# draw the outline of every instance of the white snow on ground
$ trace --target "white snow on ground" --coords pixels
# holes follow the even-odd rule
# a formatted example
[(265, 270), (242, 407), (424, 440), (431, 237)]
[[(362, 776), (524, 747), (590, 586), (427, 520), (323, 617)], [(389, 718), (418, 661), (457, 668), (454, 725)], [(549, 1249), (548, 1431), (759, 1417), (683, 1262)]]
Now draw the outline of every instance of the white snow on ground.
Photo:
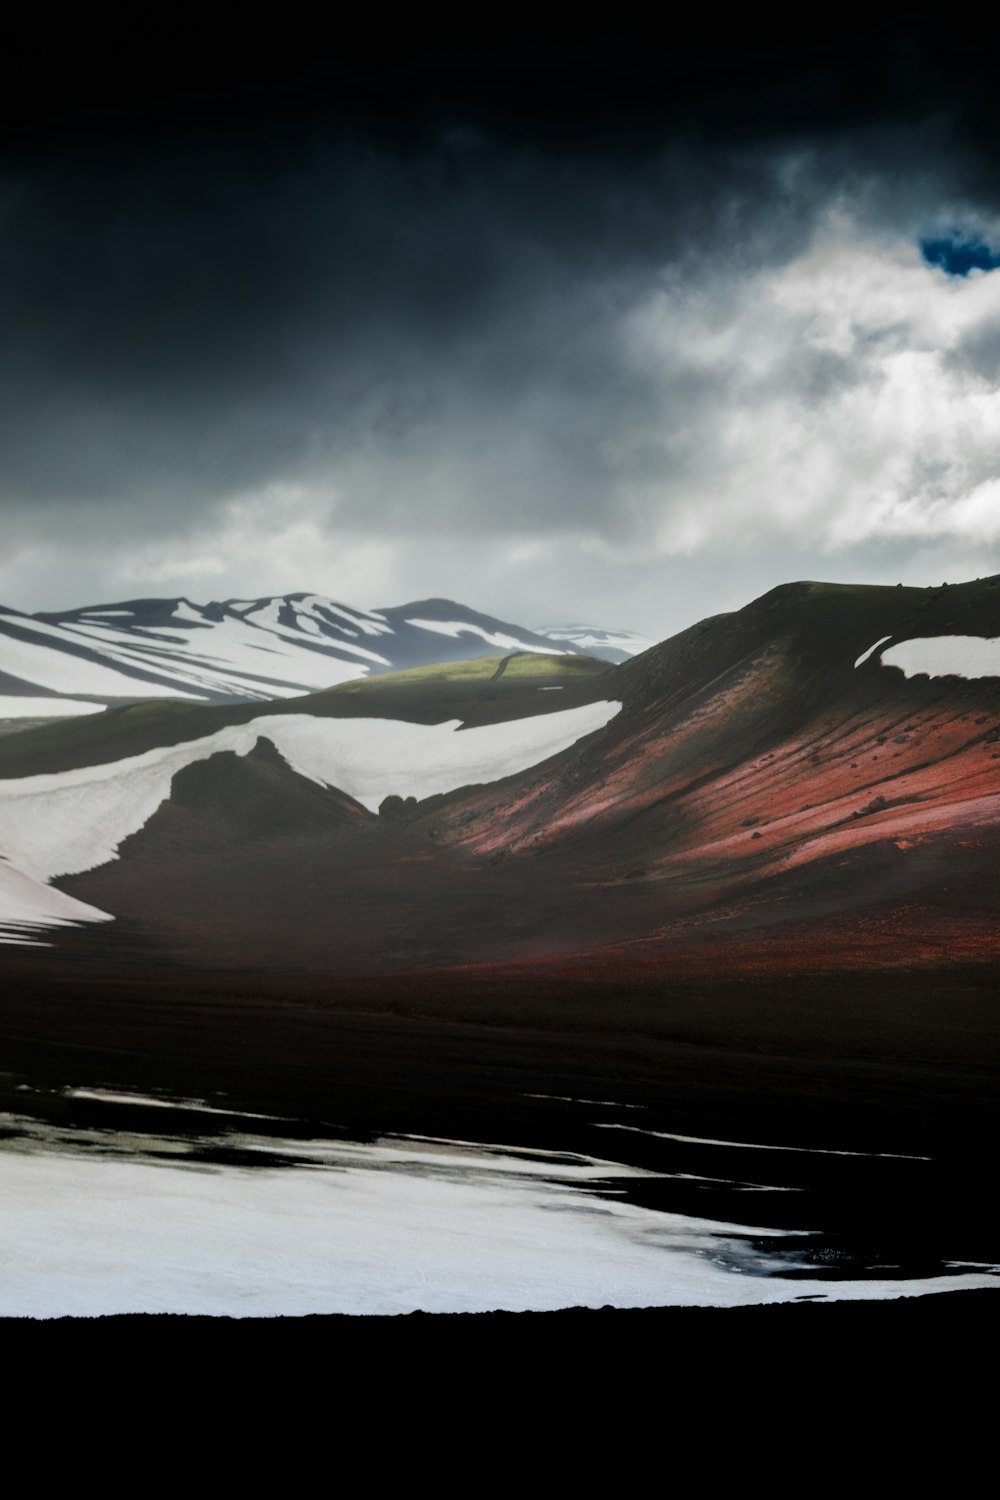
[(861, 665), (871, 657), (877, 648), (892, 638), (891, 633), (878, 639), (873, 645), (868, 648), (858, 657), (854, 663), (855, 669)]
[(272, 627), (278, 624), (278, 619), (280, 611), (285, 602), (283, 599), (274, 598), (265, 602), (260, 603), (243, 613), (248, 619), (252, 617), (254, 624), (260, 627)]
[(25, 697), (0, 695), (0, 719), (59, 717), (79, 716), (103, 711), (103, 704), (65, 698)]
[(37, 934), (47, 928), (70, 925), (86, 921), (110, 920), (108, 914), (45, 885), (0, 858), (0, 943), (35, 944), (38, 940)]
[[(30, 642), (0, 633), (0, 662), (3, 670), (16, 678), (56, 692), (69, 694), (84, 693), (105, 697), (188, 698), (194, 696), (179, 689), (142, 680), (117, 671), (110, 665), (106, 666), (90, 661), (56, 646), (47, 646), (42, 639)], [(32, 620), (30, 627), (32, 633), (54, 637), (58, 643), (79, 645), (84, 634), (63, 631)], [(148, 656), (142, 664), (150, 666)]]
[[(229, 617), (207, 623), (195, 609), (180, 601), (169, 624), (136, 628), (133, 612), (105, 611), (58, 626), (35, 620), (14, 622), (39, 637), (30, 643), (0, 632), (0, 667), (22, 680), (61, 693), (89, 693), (106, 697), (192, 698), (206, 691), (265, 697), (282, 697), (330, 687), (366, 675), (366, 663), (388, 667), (388, 658), (348, 640), (324, 635), (309, 613), (299, 617), (313, 626), (326, 650), (303, 649), (301, 630), (277, 623), (282, 601), (274, 600), (248, 620)], [(91, 662), (61, 647), (82, 645), (106, 658), (106, 663)], [(152, 672), (168, 681), (158, 685), (127, 673), (129, 668)], [(369, 624), (366, 631), (374, 636), (381, 632)], [(343, 660), (344, 653), (361, 661)]]
[(310, 596), (303, 604), (309, 606), (311, 610), (321, 609), (331, 614), (339, 616), (351, 626), (369, 635), (391, 635), (395, 633), (384, 616), (376, 612), (360, 610), (351, 610), (330, 600), (316, 596)]
[(788, 1235), (654, 1211), (587, 1191), (593, 1180), (635, 1177), (637, 1170), (587, 1159), (554, 1165), (450, 1144), (381, 1143), (372, 1147), (257, 1140), (261, 1152), (287, 1150), (312, 1157), (308, 1168), (219, 1169), (70, 1154), (15, 1142), (0, 1150), (4, 1229), (0, 1250), (0, 1316), (55, 1317), (147, 1312), (255, 1316), (561, 1309), (570, 1306), (746, 1305), (809, 1297), (827, 1300), (892, 1298), (954, 1288), (997, 1286), (997, 1278), (983, 1271), (938, 1278), (832, 1281), (752, 1274), (766, 1265), (766, 1253), (748, 1247), (744, 1235), (788, 1245)]
[(1000, 676), (1000, 638), (985, 638), (974, 636), (948, 635), (905, 640), (894, 645), (881, 654), (882, 665), (898, 667), (908, 677), (926, 673), (929, 677), (956, 676), (967, 679)]
[(204, 626), (206, 622), (203, 614), (192, 606), (188, 601), (182, 599), (177, 602), (174, 612), (174, 618), (181, 621), (194, 622)]
[(388, 794), (421, 798), (473, 784), (492, 782), (528, 768), (569, 747), (580, 738), (604, 727), (622, 706), (617, 702), (604, 701), (549, 714), (464, 730), (458, 720), (430, 727), (393, 720), (334, 720), (302, 715), (291, 715), (253, 721), (273, 741), (292, 768), (315, 781), (340, 788), (373, 812)]
[(500, 648), (514, 650), (521, 650), (538, 654), (559, 655), (568, 654), (555, 647), (549, 648), (528, 644), (516, 638), (500, 632), (491, 633), (482, 627), (470, 622), (446, 622), (414, 618), (405, 620), (406, 625), (458, 639), (463, 634), (478, 635), (487, 643)]
[[(296, 673), (301, 675), (300, 669), (304, 666), (311, 677), (318, 670), (308, 661), (302, 663), (301, 633), (303, 628), (311, 629), (330, 651), (325, 657), (314, 652), (318, 663), (327, 663), (321, 675), (329, 676), (329, 662), (337, 663), (335, 652), (346, 652), (383, 666), (391, 665), (388, 658), (353, 641), (324, 634), (321, 624), (315, 618), (299, 614), (297, 626), (274, 626), (272, 634), (281, 645), (283, 654), (295, 664)], [(350, 664), (339, 664), (349, 676), (362, 675)], [(274, 650), (273, 646), (265, 645), (264, 649)], [(348, 632), (354, 636), (358, 632)]]
[[(290, 692), (327, 687), (365, 674), (363, 668), (342, 660), (334, 652), (342, 650), (386, 666), (386, 658), (345, 641), (330, 641), (329, 655), (302, 648), (300, 631), (276, 624), (267, 629), (228, 616), (207, 630), (203, 627), (185, 628), (181, 623), (144, 628), (142, 637), (95, 623), (86, 625), (85, 634), (91, 641), (99, 640), (113, 658), (162, 673), (188, 685), (238, 692), (254, 687), (253, 678), (282, 679), (292, 685)], [(256, 691), (265, 690), (258, 682)]]
[[(536, 717), (461, 731), (460, 721), (431, 726), (381, 719), (337, 719), (295, 714), (262, 716), (247, 724), (228, 727), (211, 736), (107, 764), (0, 782), (0, 855), (32, 879), (42, 882), (94, 868), (116, 857), (120, 841), (141, 829), (168, 795), (173, 776), (185, 766), (226, 751), (245, 756), (262, 736), (272, 742), (295, 771), (321, 784), (339, 788), (374, 812), (387, 795), (424, 797), (471, 784), (494, 781), (537, 764), (603, 726), (620, 710), (620, 703), (605, 701)], [(3, 894), (0, 890), (0, 923), (4, 920)]]

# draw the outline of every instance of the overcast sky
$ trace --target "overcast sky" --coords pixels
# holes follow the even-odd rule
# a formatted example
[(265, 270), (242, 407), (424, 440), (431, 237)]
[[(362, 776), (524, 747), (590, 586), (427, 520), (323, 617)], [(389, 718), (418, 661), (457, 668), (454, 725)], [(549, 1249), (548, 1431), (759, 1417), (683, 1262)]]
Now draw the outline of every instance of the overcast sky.
[[(662, 636), (794, 578), (927, 584), (1000, 572), (1000, 226), (992, 117), (968, 111), (968, 63), (920, 96), (923, 74), (913, 60), (904, 87), (865, 107), (817, 112), (785, 97), (785, 63), (755, 89), (717, 77), (672, 112), (652, 108), (622, 131), (612, 103), (589, 117), (571, 87), (550, 96), (545, 119), (500, 120), (469, 97), (401, 129), (359, 129), (322, 98), (324, 79), (311, 78), (309, 128), (251, 82), (224, 128), (171, 97), (150, 129), (127, 99), (108, 122), (73, 108), (7, 128), (0, 177), (0, 602), (29, 611), (163, 593), (203, 600), (307, 589), (367, 607), (441, 594), (526, 625), (587, 621)], [(739, 103), (720, 127), (719, 100)]]

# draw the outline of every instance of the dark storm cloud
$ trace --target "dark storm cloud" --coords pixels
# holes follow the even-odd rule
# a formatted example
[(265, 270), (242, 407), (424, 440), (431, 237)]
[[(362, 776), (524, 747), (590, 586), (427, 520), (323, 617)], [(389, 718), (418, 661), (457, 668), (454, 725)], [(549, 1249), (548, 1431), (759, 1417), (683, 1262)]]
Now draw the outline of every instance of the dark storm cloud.
[(98, 162), (6, 179), (0, 277), (3, 487), (8, 506), (124, 502), (132, 506), (198, 507), (241, 489), (360, 455), (468, 436), (473, 450), (514, 421), (535, 462), (567, 473), (561, 488), (571, 489), (582, 512), (598, 502), (601, 444), (626, 420), (648, 416), (648, 390), (618, 348), (620, 320), (668, 267), (695, 274), (707, 244), (716, 270), (794, 251), (808, 230), (812, 194), (784, 192), (767, 157), (677, 148), (642, 152), (636, 161), (579, 152), (561, 156), (458, 131), (415, 155), (347, 144), (260, 159), (219, 155)]
[[(973, 421), (948, 381), (994, 384), (993, 304), (957, 324), (917, 246), (961, 222), (974, 243), (991, 244), (1000, 197), (988, 128), (993, 93), (942, 68), (940, 46), (914, 50), (874, 27), (865, 50), (723, 45), (658, 53), (639, 45), (535, 56), (513, 78), (502, 46), (484, 71), (393, 55), (368, 72), (274, 61), (221, 84), (200, 52), (196, 71), (121, 74), (117, 94), (73, 70), (11, 133), (0, 116), (0, 406), (0, 597), (29, 578), (62, 603), (89, 547), (88, 583), (72, 583), (72, 598), (219, 578), (220, 591), (246, 592), (240, 568), (271, 566), (278, 531), (289, 537), (281, 586), (355, 587), (302, 576), (314, 558), (346, 557), (379, 597), (454, 589), (482, 563), (550, 587), (556, 560), (568, 594), (592, 594), (595, 579), (617, 577), (624, 625), (640, 568), (751, 536), (792, 548), (940, 535), (956, 498), (971, 494), (960, 536), (972, 538), (987, 497), (991, 434)], [(958, 433), (965, 469), (947, 461)], [(975, 270), (960, 290), (978, 297)]]

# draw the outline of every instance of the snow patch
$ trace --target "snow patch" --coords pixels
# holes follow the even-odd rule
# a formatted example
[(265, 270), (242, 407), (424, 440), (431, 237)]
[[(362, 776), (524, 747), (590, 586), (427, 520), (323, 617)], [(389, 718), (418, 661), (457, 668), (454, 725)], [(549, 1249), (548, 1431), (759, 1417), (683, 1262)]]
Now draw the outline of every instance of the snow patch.
[[(51, 691), (70, 695), (84, 693), (102, 697), (189, 698), (195, 695), (171, 687), (137, 678), (65, 650), (67, 643), (78, 647), (83, 633), (57, 629), (32, 619), (29, 627), (32, 634), (43, 638), (36, 641), (27, 641), (17, 637), (0, 635), (0, 659), (4, 671), (17, 678)], [(148, 671), (155, 665), (147, 658), (139, 663)], [(44, 638), (55, 638), (56, 645), (49, 645)]]
[(58, 890), (49, 887), (0, 858), (0, 942), (37, 944), (37, 933), (49, 928), (75, 925), (80, 923), (113, 920), (109, 915)]
[(0, 695), (0, 720), (7, 719), (80, 716), (104, 711), (104, 704), (66, 698), (24, 697)]
[(352, 611), (329, 600), (315, 598), (310, 601), (315, 608), (319, 608), (328, 613), (340, 616), (352, 626), (359, 628), (362, 632), (369, 635), (394, 634), (393, 629), (382, 615), (368, 611)]
[(180, 621), (195, 622), (204, 625), (205, 621), (202, 613), (193, 607), (185, 600), (179, 600), (174, 610), (173, 618)]
[(560, 655), (569, 654), (554, 647), (548, 648), (529, 644), (509, 635), (499, 632), (490, 632), (480, 626), (470, 622), (447, 622), (414, 618), (405, 620), (406, 625), (444, 635), (456, 639), (465, 634), (478, 635), (487, 643), (503, 649), (518, 650), (547, 655)]
[(294, 770), (319, 783), (339, 788), (373, 812), (389, 794), (422, 798), (468, 785), (492, 782), (530, 768), (604, 726), (622, 707), (618, 702), (605, 701), (535, 717), (463, 730), (460, 720), (429, 726), (394, 720), (343, 719), (335, 720), (295, 715), (253, 722), (271, 739)]
[(854, 663), (855, 669), (861, 665), (870, 658), (877, 648), (892, 638), (891, 633), (878, 639), (873, 645), (868, 648), (858, 657)]
[[(783, 1249), (794, 1235), (658, 1211), (594, 1191), (594, 1184), (650, 1174), (590, 1158), (534, 1164), (522, 1153), (440, 1144), (384, 1141), (373, 1145), (231, 1137), (261, 1158), (257, 1170), (207, 1169), (195, 1159), (157, 1162), (108, 1154), (91, 1156), (65, 1142), (42, 1150), (28, 1135), (0, 1149), (0, 1184), (4, 1205), (4, 1274), (0, 1291), (0, 1316), (84, 1316), (145, 1312), (237, 1316), (548, 1310), (570, 1307), (729, 1306), (797, 1300), (879, 1299), (998, 1284), (992, 1268), (918, 1279), (829, 1280), (800, 1274), (809, 1267), (802, 1257), (789, 1257), (800, 1276), (777, 1275), (765, 1241)], [(285, 1151), (308, 1159), (309, 1166), (275, 1169), (267, 1156)]]
[[(339, 788), (374, 813), (387, 795), (424, 797), (498, 779), (525, 770), (601, 728), (621, 709), (621, 703), (605, 701), (550, 714), (462, 731), (460, 720), (430, 726), (385, 719), (337, 719), (295, 714), (262, 716), (244, 725), (230, 726), (210, 736), (111, 763), (0, 782), (0, 855), (32, 881), (43, 882), (89, 870), (116, 858), (122, 841), (142, 828), (169, 794), (172, 777), (184, 767), (226, 751), (246, 756), (263, 736), (275, 746), (294, 771), (319, 784)], [(7, 911), (0, 889), (0, 922)]]
[(932, 677), (955, 676), (966, 679), (1000, 676), (1000, 639), (963, 635), (944, 635), (913, 638), (899, 642), (882, 653), (882, 665), (899, 668), (907, 678), (922, 674)]

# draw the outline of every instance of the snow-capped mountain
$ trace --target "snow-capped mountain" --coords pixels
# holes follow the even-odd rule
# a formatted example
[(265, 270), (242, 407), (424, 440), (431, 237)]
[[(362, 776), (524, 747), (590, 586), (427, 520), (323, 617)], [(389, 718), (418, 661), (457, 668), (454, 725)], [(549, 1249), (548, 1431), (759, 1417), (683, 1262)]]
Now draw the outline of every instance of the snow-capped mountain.
[(594, 625), (561, 625), (540, 627), (535, 632), (562, 649), (571, 648), (618, 665), (649, 649), (655, 644), (654, 640), (629, 631), (619, 630), (608, 630)]
[[(733, 614), (708, 619), (622, 666), (534, 649), (528, 632), (501, 659), (464, 660), (394, 675), (382, 672), (358, 679), (298, 701), (144, 704), (0, 739), (0, 851), (10, 927), (89, 920), (69, 899), (148, 931), (160, 951), (197, 947), (208, 964), (257, 951), (259, 962), (351, 967), (474, 963), (637, 941), (644, 956), (707, 923), (703, 962), (717, 962), (722, 919), (759, 934), (793, 912), (810, 929), (837, 920), (822, 939), (856, 952), (870, 940), (907, 954), (933, 930), (982, 952), (997, 939), (994, 910), (980, 910), (995, 878), (1000, 799), (1000, 578), (939, 590), (786, 585)], [(518, 641), (511, 628), (432, 603), (363, 614), (308, 597), (291, 601), (231, 601), (207, 624), (171, 609), (169, 626), (157, 625), (151, 605), (129, 636), (162, 647), (168, 635), (260, 637), (261, 650), (344, 627), (356, 633), (349, 644), (378, 656), (427, 635), (464, 650), (469, 635), (495, 651)], [(889, 901), (900, 904), (882, 925), (856, 927), (844, 918)], [(392, 908), (393, 943), (382, 942), (387, 902)]]
[(133, 600), (57, 613), (26, 614), (0, 608), (0, 718), (41, 717), (88, 712), (93, 705), (117, 699), (170, 698), (193, 701), (269, 700), (291, 697), (358, 678), (427, 664), (519, 651), (581, 655), (586, 648), (568, 641), (558, 641), (447, 600), (431, 599), (378, 610), (357, 609), (314, 594), (294, 594), (196, 605), (185, 598)]

